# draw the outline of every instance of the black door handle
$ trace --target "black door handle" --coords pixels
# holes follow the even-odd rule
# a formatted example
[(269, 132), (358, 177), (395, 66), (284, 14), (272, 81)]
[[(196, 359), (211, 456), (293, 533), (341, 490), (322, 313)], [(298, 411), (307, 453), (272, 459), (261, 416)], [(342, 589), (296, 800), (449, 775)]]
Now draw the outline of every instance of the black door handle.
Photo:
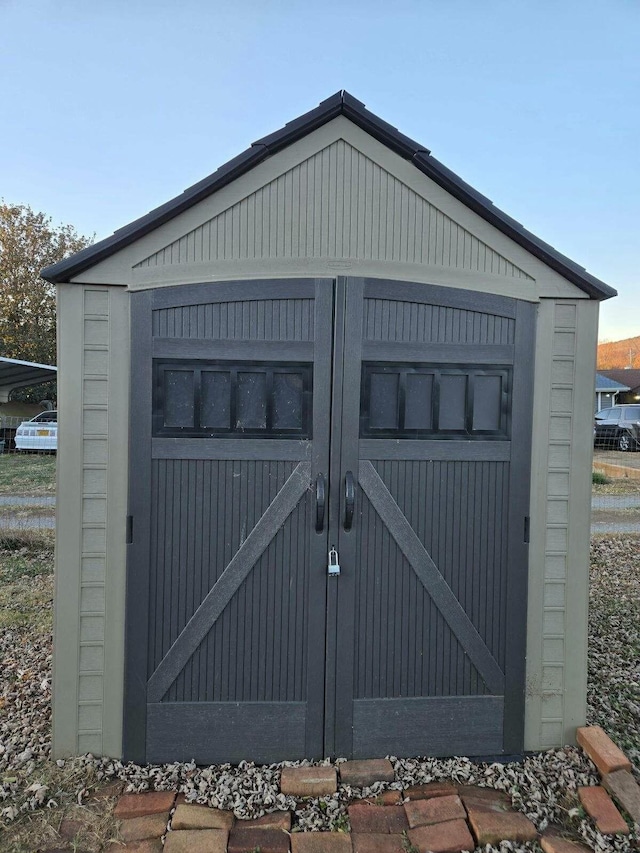
[(317, 533), (323, 531), (324, 525), (326, 500), (325, 479), (323, 474), (318, 474), (316, 481), (316, 522), (315, 527)]
[(350, 530), (352, 526), (355, 504), (355, 483), (353, 474), (351, 471), (347, 471), (345, 475), (345, 505), (344, 528), (346, 530)]

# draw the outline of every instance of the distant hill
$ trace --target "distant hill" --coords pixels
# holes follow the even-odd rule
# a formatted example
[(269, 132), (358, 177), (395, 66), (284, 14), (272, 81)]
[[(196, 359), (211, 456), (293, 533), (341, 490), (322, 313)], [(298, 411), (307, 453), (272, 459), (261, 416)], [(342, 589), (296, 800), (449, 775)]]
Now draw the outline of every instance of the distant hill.
[(606, 342), (598, 344), (597, 351), (597, 370), (632, 368), (640, 368), (640, 334), (638, 336), (615, 342)]

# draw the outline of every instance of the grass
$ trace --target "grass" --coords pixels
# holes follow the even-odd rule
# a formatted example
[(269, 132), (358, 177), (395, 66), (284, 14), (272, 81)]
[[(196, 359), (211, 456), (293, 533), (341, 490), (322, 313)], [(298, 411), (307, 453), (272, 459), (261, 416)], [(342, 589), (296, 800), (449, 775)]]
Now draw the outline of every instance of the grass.
[(56, 481), (56, 456), (47, 454), (17, 454), (0, 454), (0, 495), (55, 495)]
[(592, 483), (595, 485), (603, 485), (609, 482), (607, 477), (602, 473), (598, 471), (592, 471)]
[(29, 531), (23, 534), (0, 536), (0, 630), (23, 628), (30, 628), (38, 632), (51, 631), (52, 621), (53, 571), (53, 537), (37, 535)]

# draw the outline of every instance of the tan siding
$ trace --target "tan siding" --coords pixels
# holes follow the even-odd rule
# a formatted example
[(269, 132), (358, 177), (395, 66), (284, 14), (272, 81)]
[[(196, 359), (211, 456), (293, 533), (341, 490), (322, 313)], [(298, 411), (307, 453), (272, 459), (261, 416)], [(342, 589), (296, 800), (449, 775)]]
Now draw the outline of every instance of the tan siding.
[[(586, 686), (586, 656), (579, 650), (586, 647), (586, 610), (584, 600), (588, 577), (588, 521), (590, 492), (587, 482), (577, 487), (578, 480), (590, 477), (590, 465), (585, 466), (575, 451), (577, 435), (582, 446), (590, 446), (591, 422), (577, 406), (584, 408), (585, 388), (591, 389), (592, 372), (580, 354), (595, 350), (586, 327), (598, 308), (591, 303), (542, 301), (539, 312), (534, 423), (534, 448), (532, 498), (532, 535), (529, 600), (528, 682), (526, 748), (543, 749), (574, 740), (575, 721), (584, 722), (584, 698)], [(593, 391), (588, 390), (587, 397), (590, 404)], [(571, 689), (571, 681), (579, 686)]]
[(137, 264), (135, 268), (240, 260), (287, 258), (358, 259), (415, 264), (425, 264), (532, 280), (524, 271), (495, 251), (365, 155), (342, 140), (338, 140), (198, 227)]

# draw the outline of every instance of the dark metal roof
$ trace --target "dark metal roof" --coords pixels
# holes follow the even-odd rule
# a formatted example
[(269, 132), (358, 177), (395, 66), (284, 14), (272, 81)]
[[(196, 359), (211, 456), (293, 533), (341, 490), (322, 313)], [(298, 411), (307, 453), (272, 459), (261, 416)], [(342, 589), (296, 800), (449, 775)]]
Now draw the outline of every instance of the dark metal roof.
[(340, 91), (322, 102), (314, 109), (288, 123), (281, 129), (254, 142), (251, 147), (221, 167), (211, 175), (186, 190), (180, 195), (117, 231), (111, 236), (58, 263), (48, 267), (42, 273), (44, 278), (54, 283), (65, 282), (132, 243), (228, 184), (270, 156), (339, 116), (343, 115), (393, 151), (411, 162), (422, 172), (468, 207), (594, 299), (604, 300), (618, 294), (615, 290), (590, 274), (583, 268), (525, 229), (522, 225), (494, 206), (490, 200), (476, 191), (432, 156), (430, 151), (372, 113), (359, 101), (345, 91)]
[(19, 388), (28, 387), (56, 379), (57, 375), (57, 367), (13, 359), (0, 357), (0, 387), (9, 388)]

